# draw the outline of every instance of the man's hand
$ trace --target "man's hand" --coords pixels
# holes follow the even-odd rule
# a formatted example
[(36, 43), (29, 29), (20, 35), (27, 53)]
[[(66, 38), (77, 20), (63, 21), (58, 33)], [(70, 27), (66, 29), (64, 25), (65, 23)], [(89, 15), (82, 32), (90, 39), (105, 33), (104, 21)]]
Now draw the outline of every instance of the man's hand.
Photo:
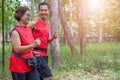
[(55, 31), (52, 37), (54, 38), (52, 39), (56, 39), (58, 35), (57, 31), (56, 33)]
[(39, 57), (40, 56), (39, 52), (33, 51), (33, 54), (35, 57)]
[(57, 38), (58, 34), (57, 31), (56, 33), (55, 31), (53, 35), (49, 37), (48, 42), (50, 42)]
[(26, 25), (29, 27), (33, 30), (35, 29), (36, 23), (35, 21), (31, 21)]

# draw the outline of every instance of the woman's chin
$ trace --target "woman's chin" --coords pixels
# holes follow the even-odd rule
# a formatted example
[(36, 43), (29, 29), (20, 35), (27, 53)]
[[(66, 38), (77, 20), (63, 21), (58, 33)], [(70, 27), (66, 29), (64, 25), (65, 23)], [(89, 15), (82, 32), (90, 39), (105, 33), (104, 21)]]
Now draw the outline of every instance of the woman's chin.
[(25, 25), (27, 25), (29, 22), (30, 21), (26, 21)]

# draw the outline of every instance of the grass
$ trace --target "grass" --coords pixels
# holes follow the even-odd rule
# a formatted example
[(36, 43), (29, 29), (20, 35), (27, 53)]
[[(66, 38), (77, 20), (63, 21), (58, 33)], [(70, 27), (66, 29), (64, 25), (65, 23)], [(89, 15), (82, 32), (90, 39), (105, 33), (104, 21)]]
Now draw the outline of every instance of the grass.
[[(84, 57), (83, 58), (80, 54), (79, 47), (78, 48), (78, 53), (74, 56), (71, 55), (70, 50), (67, 45), (62, 45), (61, 48), (61, 68), (58, 70), (53, 70), (53, 75), (55, 76), (55, 80), (68, 80), (64, 78), (67, 77), (68, 79), (71, 75), (72, 76), (70, 80), (79, 80), (79, 79), (79, 77), (78, 78), (78, 79), (72, 79), (74, 76), (75, 78), (74, 74), (78, 74), (82, 73), (80, 74), (82, 75), (78, 75), (78, 76), (83, 77), (85, 77), (85, 80), (89, 78), (88, 80), (92, 80), (92, 78), (89, 77), (91, 76), (89, 75), (94, 76), (91, 74), (97, 74), (95, 75), (102, 74), (98, 76), (104, 75), (104, 77), (106, 73), (106, 77), (105, 78), (109, 76), (109, 78), (107, 79), (103, 79), (106, 80), (117, 80), (118, 77), (118, 80), (120, 79), (119, 75), (120, 73), (120, 64), (119, 60), (120, 56), (120, 43), (114, 42), (116, 43), (99, 43), (91, 44), (87, 44), (86, 51), (86, 53)], [(87, 75), (85, 75), (83, 76), (82, 74), (86, 74), (84, 73), (91, 73), (89, 74), (88, 74), (87, 78), (85, 76)], [(84, 80), (83, 78), (80, 80)], [(98, 80), (100, 79), (96, 79), (94, 80)], [(102, 80), (101, 78), (100, 80)]]
[[(5, 67), (4, 67), (4, 73), (2, 74), (2, 72), (3, 70), (2, 70), (2, 64), (0, 64), (0, 77), (2, 77), (2, 78), (8, 78), (7, 80), (10, 80), (9, 77), (11, 76), (9, 71), (9, 56), (11, 54), (11, 47), (10, 47), (10, 44), (7, 45), (5, 45), (5, 53), (4, 53), (4, 56), (5, 56)], [(1, 51), (0, 51), (0, 63), (2, 63), (2, 47), (0, 47), (0, 49)], [(0, 80), (3, 80), (0, 78)], [(3, 76), (3, 75), (5, 75)], [(6, 80), (6, 79), (5, 80)]]
[[(60, 47), (61, 64), (61, 68), (59, 69), (53, 69), (51, 68), (52, 71), (54, 80), (120, 80), (120, 48), (120, 43), (116, 42), (111, 42), (107, 43), (101, 43), (87, 44), (86, 47), (86, 53), (84, 57), (82, 56), (81, 56), (80, 52), (79, 47), (77, 47), (78, 51), (73, 57), (70, 51), (70, 47), (69, 49), (68, 45), (63, 45), (63, 43)], [(8, 57), (11, 51), (11, 50), (10, 46), (6, 46), (5, 50), (5, 62), (6, 60), (5, 69), (5, 76), (3, 77), (9, 78), (10, 74), (8, 69), (9, 59)], [(49, 64), (51, 64), (51, 60), (49, 57)], [(2, 76), (1, 72), (2, 70), (0, 70), (0, 75), (1, 76)], [(0, 56), (1, 56), (1, 50), (0, 52)], [(1, 62), (1, 58), (0, 57), (0, 62)], [(1, 65), (0, 63), (0, 68), (1, 69)], [(11, 79), (6, 79), (9, 80)], [(51, 67), (51, 65), (49, 66)]]

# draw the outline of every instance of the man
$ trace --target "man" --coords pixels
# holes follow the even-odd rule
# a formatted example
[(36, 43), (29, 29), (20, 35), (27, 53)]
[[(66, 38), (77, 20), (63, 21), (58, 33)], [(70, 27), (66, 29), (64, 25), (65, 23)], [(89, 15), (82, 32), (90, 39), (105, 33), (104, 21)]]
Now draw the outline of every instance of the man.
[[(50, 7), (48, 3), (44, 2), (43, 2), (39, 4), (38, 9), (39, 14), (39, 18), (36, 19), (32, 22), (35, 23), (35, 27), (33, 27), (31, 28), (35, 30), (33, 30), (33, 35), (34, 39), (38, 39), (38, 37), (41, 41), (41, 44), (35, 48), (34, 49), (36, 53), (37, 51), (40, 55), (39, 59), (41, 60), (41, 67), (37, 69), (40, 74), (40, 76), (41, 80), (52, 80), (52, 74), (48, 66), (48, 51), (47, 53), (48, 49), (48, 43), (52, 41), (57, 38), (57, 32), (54, 32), (54, 33), (51, 37), (50, 32), (50, 25), (47, 21), (48, 15), (49, 15), (49, 11)], [(29, 24), (28, 26), (30, 26)]]

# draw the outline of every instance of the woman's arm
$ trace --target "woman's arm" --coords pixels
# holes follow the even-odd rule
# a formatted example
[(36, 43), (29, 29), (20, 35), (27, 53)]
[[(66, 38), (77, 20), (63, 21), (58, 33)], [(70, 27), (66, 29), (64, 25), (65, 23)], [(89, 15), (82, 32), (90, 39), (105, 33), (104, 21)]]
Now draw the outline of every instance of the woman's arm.
[(13, 30), (11, 36), (12, 45), (16, 53), (22, 53), (34, 48), (40, 44), (40, 40), (38, 39), (35, 40), (34, 43), (30, 44), (31, 45), (21, 46), (21, 42), (19, 33), (15, 30)]

